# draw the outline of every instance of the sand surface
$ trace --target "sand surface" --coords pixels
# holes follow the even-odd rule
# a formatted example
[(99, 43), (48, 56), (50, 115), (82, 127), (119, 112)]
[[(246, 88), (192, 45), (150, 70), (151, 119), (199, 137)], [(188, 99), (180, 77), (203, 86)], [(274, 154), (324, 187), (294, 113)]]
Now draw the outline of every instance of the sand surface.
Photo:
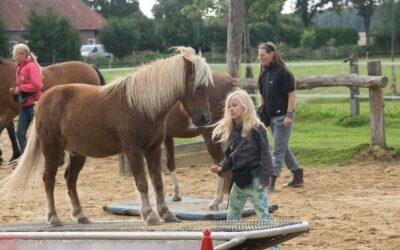
[[(269, 201), (279, 205), (279, 210), (272, 214), (275, 220), (304, 220), (310, 223), (311, 229), (309, 233), (289, 241), (283, 245), (283, 249), (400, 249), (400, 162), (357, 161), (347, 166), (319, 167), (305, 167), (305, 180), (306, 184), (303, 188), (283, 189), (282, 185), (289, 180), (290, 176), (288, 169), (284, 169), (282, 174), (277, 183), (278, 191), (269, 195)], [(117, 156), (99, 159), (89, 158), (79, 177), (78, 190), (83, 208), (91, 220), (138, 220), (138, 217), (120, 216), (110, 214), (103, 211), (102, 206), (106, 204), (137, 199), (138, 195), (132, 177), (119, 175), (119, 169)], [(211, 161), (206, 152), (198, 152), (194, 154), (180, 155), (177, 159), (178, 169), (177, 171), (183, 195), (187, 196), (212, 199), (214, 193), (215, 185), (215, 176), (208, 171)], [(43, 184), (41, 182), (38, 187), (27, 190), (24, 195), (13, 193), (9, 198), (1, 201), (0, 216), (0, 223), (3, 224), (39, 220), (45, 220), (46, 202)], [(61, 167), (58, 172), (55, 195), (57, 212), (61, 220), (71, 220), (71, 214), (70, 204), (63, 176), (66, 167)], [(0, 137), (0, 146), (3, 151), (3, 156), (7, 161), (11, 154), (7, 134), (3, 133)], [(170, 175), (164, 170), (164, 178), (167, 194), (172, 194)], [(3, 165), (0, 169), (0, 180), (10, 174), (12, 170)], [(257, 217), (249, 217), (251, 221)]]

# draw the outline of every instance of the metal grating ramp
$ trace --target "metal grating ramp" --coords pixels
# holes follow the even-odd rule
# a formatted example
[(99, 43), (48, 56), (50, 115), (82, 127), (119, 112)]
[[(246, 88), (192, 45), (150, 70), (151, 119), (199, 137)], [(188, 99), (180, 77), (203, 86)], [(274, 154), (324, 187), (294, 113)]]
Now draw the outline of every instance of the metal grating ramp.
[(44, 222), (33, 222), (17, 224), (0, 225), (0, 232), (178, 232), (182, 231), (189, 232), (200, 232), (206, 228), (208, 228), (214, 232), (240, 232), (262, 230), (294, 225), (303, 223), (301, 221), (193, 221), (184, 221), (177, 223), (165, 223), (155, 226), (146, 225), (140, 221), (98, 221), (87, 224), (80, 224), (76, 222), (64, 222), (62, 226), (54, 227), (43, 221)]

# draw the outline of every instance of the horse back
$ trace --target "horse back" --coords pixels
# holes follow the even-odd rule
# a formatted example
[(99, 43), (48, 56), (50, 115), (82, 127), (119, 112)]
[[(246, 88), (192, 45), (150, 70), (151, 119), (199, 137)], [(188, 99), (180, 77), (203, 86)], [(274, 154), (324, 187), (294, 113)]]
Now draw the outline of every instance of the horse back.
[(44, 91), (54, 86), (63, 84), (76, 83), (83, 83), (91, 85), (100, 85), (100, 78), (98, 74), (95, 69), (91, 66), (85, 63), (77, 61), (71, 61), (48, 66), (43, 68), (43, 72), (44, 80), (43, 78), (44, 86)]

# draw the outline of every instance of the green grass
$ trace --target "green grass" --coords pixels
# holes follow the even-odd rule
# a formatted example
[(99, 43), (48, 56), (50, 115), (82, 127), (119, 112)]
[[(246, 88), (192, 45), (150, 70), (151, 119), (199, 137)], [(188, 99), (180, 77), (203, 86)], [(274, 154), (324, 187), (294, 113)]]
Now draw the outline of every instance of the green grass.
[[(298, 98), (296, 109), (296, 117), (290, 142), (290, 146), (296, 155), (300, 164), (304, 166), (329, 165), (344, 165), (351, 161), (356, 153), (367, 144), (370, 143), (371, 133), (369, 123), (369, 104), (367, 100), (361, 101), (360, 108), (360, 118), (348, 118), (349, 112), (349, 102), (347, 98), (337, 99), (330, 99)], [(396, 101), (387, 101), (385, 103), (385, 129), (387, 146), (392, 148), (400, 153), (400, 100)], [(333, 60), (329, 62), (337, 62), (339, 65), (295, 66), (290, 67), (296, 77), (310, 75), (333, 74), (343, 74), (348, 73), (348, 64), (340, 64), (341, 60)], [(311, 94), (348, 94), (349, 90), (345, 87), (334, 87), (332, 88), (317, 88), (310, 90), (299, 90), (298, 93)], [(111, 71), (103, 72), (108, 83), (119, 77), (129, 75), (131, 70), (110, 72)], [(188, 139), (175, 138), (176, 144), (198, 141), (203, 139), (200, 137)], [(360, 70), (360, 74), (366, 74), (366, 68), (365, 61), (361, 60)], [(383, 74), (390, 78), (390, 67), (383, 65)], [(220, 67), (213, 67), (213, 71), (226, 72), (226, 67), (218, 66)], [(396, 72), (398, 81), (400, 82), (400, 68), (397, 65)], [(385, 89), (385, 94), (390, 94), (390, 83)], [(361, 94), (368, 95), (368, 89), (362, 89)], [(259, 70), (257, 67), (253, 72), (256, 77)], [(243, 67), (241, 72), (246, 72)], [(398, 87), (400, 93), (400, 84), (399, 82)], [(389, 61), (387, 58), (382, 61)]]

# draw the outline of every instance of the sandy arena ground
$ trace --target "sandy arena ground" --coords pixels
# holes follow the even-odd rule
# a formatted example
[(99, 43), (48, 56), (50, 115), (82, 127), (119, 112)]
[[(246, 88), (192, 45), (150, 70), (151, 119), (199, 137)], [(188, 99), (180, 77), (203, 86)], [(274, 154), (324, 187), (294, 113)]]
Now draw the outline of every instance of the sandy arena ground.
[[(311, 226), (310, 232), (287, 242), (283, 245), (283, 249), (400, 249), (400, 162), (380, 162), (364, 161), (341, 167), (314, 167), (305, 169), (305, 180), (306, 184), (303, 188), (287, 189), (280, 188), (290, 178), (287, 168), (283, 172), (282, 177), (278, 179), (278, 191), (269, 195), (269, 202), (279, 204), (279, 210), (272, 215), (275, 220), (304, 220), (309, 222)], [(138, 195), (134, 187), (132, 177), (119, 175), (118, 162), (116, 156), (100, 159), (89, 158), (81, 173), (78, 183), (78, 189), (84, 210), (91, 220), (106, 220), (141, 219), (136, 217), (118, 216), (103, 212), (102, 206), (106, 204), (136, 199)], [(215, 176), (208, 171), (211, 161), (206, 152), (202, 152), (190, 155), (179, 156), (177, 162), (179, 167), (178, 172), (183, 195), (202, 198), (212, 198), (215, 187)], [(13, 195), (5, 201), (1, 200), (0, 217), (0, 224), (23, 222), (33, 220), (43, 220), (46, 208), (46, 201), (43, 183), (36, 188), (29, 191), (18, 199)], [(66, 167), (62, 167), (57, 175), (56, 194), (56, 205), (59, 216), (63, 220), (70, 220), (70, 205), (63, 176)], [(8, 160), (11, 154), (7, 136), (4, 132), (0, 138), (0, 144), (5, 160)], [(171, 194), (171, 183), (168, 172), (164, 171), (167, 194)], [(0, 170), (0, 180), (12, 172), (10, 168), (4, 168), (4, 163)]]

